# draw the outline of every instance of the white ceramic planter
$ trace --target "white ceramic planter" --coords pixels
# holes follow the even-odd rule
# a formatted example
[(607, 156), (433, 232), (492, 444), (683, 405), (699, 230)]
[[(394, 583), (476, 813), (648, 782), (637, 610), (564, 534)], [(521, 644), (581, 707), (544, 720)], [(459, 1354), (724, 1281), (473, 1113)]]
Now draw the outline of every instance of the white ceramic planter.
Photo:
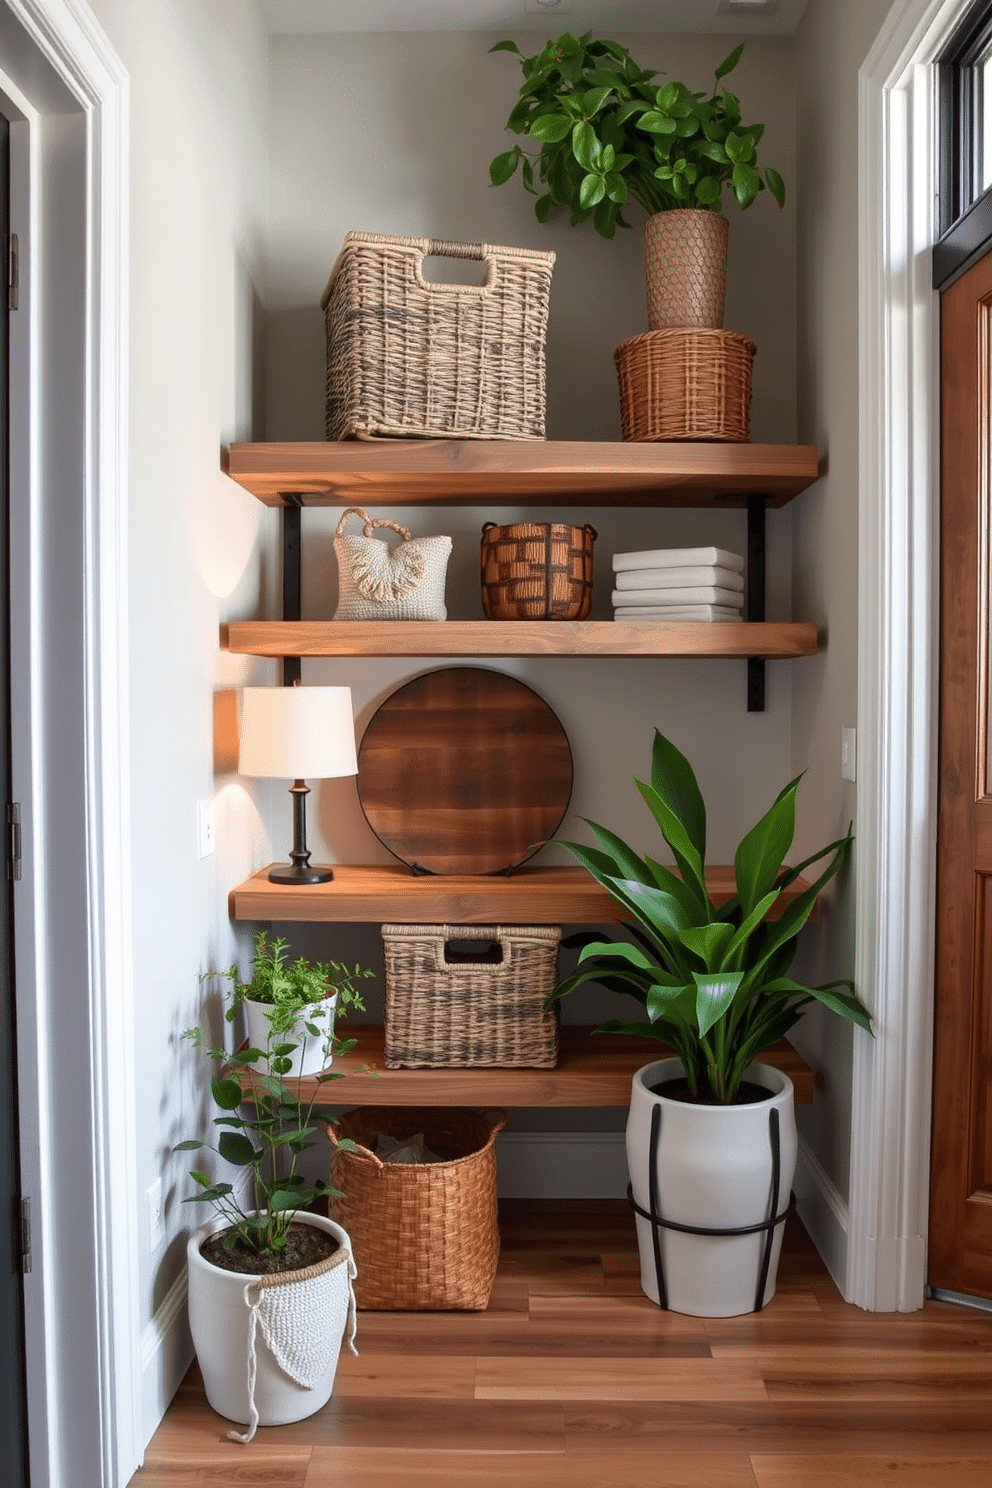
[[(188, 1306), (191, 1331), (208, 1401), (213, 1410), (230, 1421), (251, 1425), (278, 1425), (306, 1418), (323, 1407), (331, 1396), (342, 1339), (354, 1310), (351, 1282), (354, 1274), (349, 1235), (340, 1225), (321, 1216), (301, 1212), (293, 1218), (331, 1233), (348, 1252), (343, 1262), (308, 1285), (305, 1326), (316, 1335), (315, 1350), (302, 1373), (318, 1376), (310, 1385), (300, 1385), (280, 1362), (268, 1340), (264, 1322), (251, 1329), (252, 1289), (259, 1277), (220, 1269), (201, 1256), (200, 1245), (212, 1234), (227, 1227), (225, 1220), (213, 1219), (197, 1229), (188, 1241)], [(273, 1340), (279, 1350), (278, 1328)], [(251, 1377), (252, 1354), (254, 1358), (254, 1381)], [(252, 1402), (258, 1419), (253, 1421)]]
[[(772, 1109), (778, 1112), (780, 1156), (778, 1214), (788, 1207), (797, 1154), (792, 1081), (778, 1069), (757, 1063), (748, 1070), (747, 1079), (768, 1089), (768, 1099), (750, 1105), (708, 1106), (691, 1104), (655, 1094), (649, 1087), (682, 1074), (681, 1061), (671, 1058), (651, 1063), (634, 1074), (627, 1130), (627, 1154), (633, 1199), (639, 1207), (650, 1212), (649, 1156), (652, 1108), (661, 1108), (656, 1170), (658, 1211), (663, 1219), (683, 1225), (714, 1229), (756, 1225), (772, 1218), (772, 1156), (768, 1116)], [(766, 1237), (765, 1231), (743, 1236), (700, 1236), (658, 1227), (668, 1309), (696, 1316), (732, 1316), (754, 1311)], [(643, 1292), (655, 1302), (660, 1303), (652, 1223), (638, 1214), (636, 1220)], [(775, 1227), (762, 1306), (772, 1297), (785, 1219)]]
[[(298, 1046), (291, 1057), (291, 1067), (286, 1073), (294, 1077), (319, 1073), (333, 1062), (330, 1046), (333, 1035), (337, 996), (336, 991), (319, 1004), (312, 1004), (301, 1014), (297, 1032), (287, 1036), (286, 1041), (296, 1041)], [(271, 1005), (244, 999), (248, 1044), (263, 1050), (267, 1048), (270, 1029)], [(312, 1023), (321, 1031), (316, 1035), (309, 1033), (304, 1026), (304, 1022)]]

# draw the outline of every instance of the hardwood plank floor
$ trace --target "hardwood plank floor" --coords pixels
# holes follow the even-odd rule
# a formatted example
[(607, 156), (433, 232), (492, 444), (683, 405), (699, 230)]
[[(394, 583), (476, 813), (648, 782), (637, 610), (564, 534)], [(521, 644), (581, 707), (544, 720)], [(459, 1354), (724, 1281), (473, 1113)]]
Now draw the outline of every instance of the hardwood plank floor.
[(504, 1205), (500, 1268), (490, 1308), (483, 1313), (360, 1313), (357, 1358), (342, 1354), (333, 1400), (318, 1415), (292, 1426), (262, 1429), (249, 1447), (226, 1440), (227, 1425), (206, 1406), (195, 1365), (150, 1444), (132, 1488), (551, 1488), (842, 1488), (885, 1483), (901, 1488), (983, 1488), (992, 1483), (992, 1316), (935, 1302), (912, 1314), (869, 1315), (843, 1303), (801, 1227), (792, 1222), (783, 1251), (777, 1295), (763, 1313), (736, 1319), (695, 1319), (661, 1312), (640, 1293), (633, 1227), (624, 1207), (592, 1208)]

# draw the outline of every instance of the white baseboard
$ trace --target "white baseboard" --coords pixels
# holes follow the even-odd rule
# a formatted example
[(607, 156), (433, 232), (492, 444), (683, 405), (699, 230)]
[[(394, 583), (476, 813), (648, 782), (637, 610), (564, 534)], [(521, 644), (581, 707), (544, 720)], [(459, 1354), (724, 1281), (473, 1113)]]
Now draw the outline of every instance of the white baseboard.
[(800, 1136), (798, 1158), (794, 1186), (797, 1198), (797, 1211), (808, 1233), (842, 1295), (847, 1295), (848, 1206), (818, 1159), (804, 1139)]
[(625, 1198), (628, 1180), (624, 1133), (581, 1132), (549, 1133), (504, 1132), (497, 1139), (498, 1192), (501, 1198)]
[(144, 1443), (145, 1447), (162, 1419), (193, 1359), (193, 1349), (187, 1318), (187, 1273), (185, 1267), (172, 1285), (150, 1321), (141, 1333), (141, 1363)]

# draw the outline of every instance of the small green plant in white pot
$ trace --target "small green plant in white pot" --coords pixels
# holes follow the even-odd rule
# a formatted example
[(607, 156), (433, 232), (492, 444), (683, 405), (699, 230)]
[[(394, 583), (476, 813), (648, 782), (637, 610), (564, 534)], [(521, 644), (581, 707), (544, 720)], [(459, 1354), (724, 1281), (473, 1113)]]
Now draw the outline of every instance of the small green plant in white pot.
[[(214, 1065), (210, 1091), (217, 1110), (212, 1137), (191, 1138), (176, 1145), (175, 1152), (210, 1151), (247, 1178), (236, 1186), (198, 1166), (190, 1170), (197, 1191), (184, 1201), (210, 1203), (215, 1214), (189, 1237), (187, 1244), (189, 1320), (208, 1403), (219, 1415), (248, 1427), (247, 1433), (230, 1433), (235, 1440), (249, 1441), (258, 1426), (298, 1421), (320, 1409), (331, 1395), (342, 1341), (349, 1331), (349, 1345), (355, 1353), (354, 1265), (350, 1239), (344, 1228), (315, 1210), (341, 1192), (320, 1179), (308, 1183), (300, 1169), (300, 1158), (323, 1133), (324, 1116), (315, 1122), (314, 1109), (324, 1084), (341, 1077), (329, 1068), (317, 1074), (310, 1096), (302, 1101), (277, 1073), (256, 1073), (256, 1066), (286, 1061), (276, 1051), (281, 1035), (271, 1032), (265, 1048), (247, 1047), (230, 1054), (222, 1047), (212, 1047), (198, 1026), (184, 1034)], [(254, 1076), (248, 1093), (238, 1077), (249, 1072)]]
[[(638, 853), (612, 831), (589, 821), (597, 846), (564, 843), (634, 921), (615, 942), (589, 932), (570, 939), (581, 946), (577, 968), (554, 990), (552, 1002), (588, 981), (635, 1000), (644, 1015), (639, 1020), (610, 1019), (602, 1030), (652, 1038), (666, 1046), (666, 1055), (635, 1073), (627, 1132), (627, 1151), (641, 1258), (641, 1288), (660, 1305), (696, 1315), (723, 1316), (759, 1309), (771, 1296), (797, 1148), (791, 1080), (759, 1057), (788, 1032), (813, 1002), (870, 1033), (871, 1017), (848, 979), (808, 986), (789, 975), (799, 936), (824, 886), (848, 859), (854, 842), (850, 832), (793, 867), (784, 862), (794, 837), (797, 779), (789, 783), (737, 847), (734, 860), (736, 893), (723, 904), (715, 905), (705, 882), (706, 811), (693, 768), (673, 743), (656, 731), (650, 781), (636, 784), (676, 862), (673, 869)], [(784, 897), (807, 868), (826, 862), (813, 883)]]
[(240, 1007), (245, 1009), (248, 1045), (263, 1051), (262, 1063), (279, 1076), (313, 1075), (333, 1062), (333, 1054), (347, 1052), (355, 1043), (335, 1037), (335, 1023), (350, 1013), (366, 1010), (357, 982), (375, 974), (359, 964), (349, 966), (335, 960), (311, 961), (301, 956), (290, 961), (287, 941), (262, 929), (256, 933), (250, 979), (242, 980), (236, 963), (222, 972), (207, 973), (207, 977), (218, 976), (230, 983), (230, 1000), (225, 1016), (233, 1023)]

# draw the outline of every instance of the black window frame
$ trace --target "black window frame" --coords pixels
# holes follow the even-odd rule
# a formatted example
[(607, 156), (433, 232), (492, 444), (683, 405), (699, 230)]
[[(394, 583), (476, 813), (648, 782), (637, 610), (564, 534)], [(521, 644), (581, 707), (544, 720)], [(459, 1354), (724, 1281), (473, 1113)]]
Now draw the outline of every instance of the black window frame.
[[(937, 60), (938, 114), (938, 186), (936, 212), (938, 237), (933, 250), (933, 286), (944, 289), (992, 246), (992, 186), (977, 193), (984, 163), (982, 157), (982, 114), (985, 103), (977, 62), (992, 51), (992, 0), (977, 0), (966, 13)], [(992, 95), (986, 104), (992, 110)]]

